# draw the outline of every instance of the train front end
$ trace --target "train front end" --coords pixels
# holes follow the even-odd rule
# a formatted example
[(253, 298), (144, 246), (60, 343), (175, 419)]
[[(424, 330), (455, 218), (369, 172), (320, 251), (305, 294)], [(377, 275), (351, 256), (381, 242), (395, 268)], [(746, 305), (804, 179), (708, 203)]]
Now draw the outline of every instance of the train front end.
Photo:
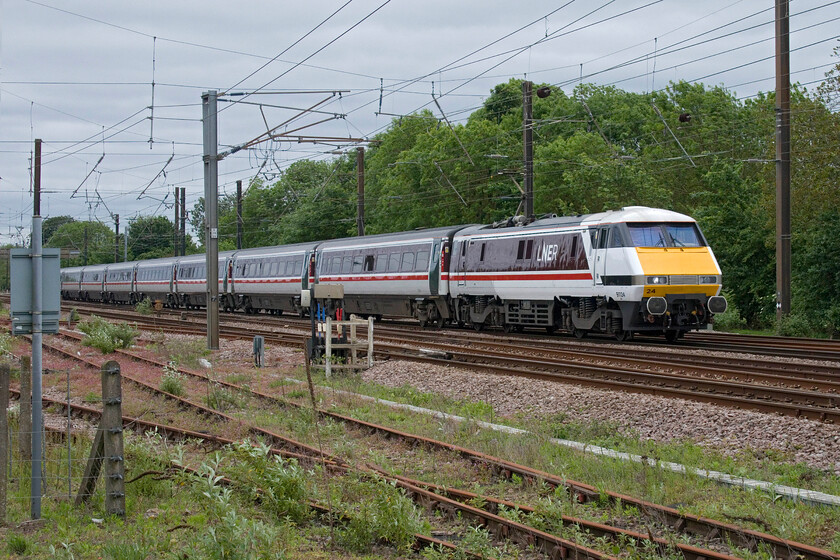
[(625, 246), (622, 252), (632, 276), (631, 284), (636, 295), (624, 301), (624, 328), (634, 332), (654, 334), (661, 333), (671, 340), (678, 338), (688, 331), (707, 328), (715, 314), (723, 313), (727, 307), (726, 299), (720, 295), (722, 284), (721, 271), (712, 251), (694, 220), (687, 216), (663, 209), (628, 209), (628, 215), (619, 230)]

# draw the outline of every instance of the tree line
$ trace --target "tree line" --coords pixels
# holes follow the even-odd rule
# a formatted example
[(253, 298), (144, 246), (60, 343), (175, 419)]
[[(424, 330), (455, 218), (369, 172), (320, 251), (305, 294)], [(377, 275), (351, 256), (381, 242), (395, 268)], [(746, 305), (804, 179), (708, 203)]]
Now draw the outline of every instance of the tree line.
[[(695, 217), (714, 250), (724, 273), (724, 289), (733, 310), (726, 317), (733, 324), (758, 328), (775, 326), (775, 113), (773, 92), (741, 99), (725, 88), (677, 81), (657, 92), (635, 94), (613, 86), (583, 84), (568, 93), (556, 89), (547, 97), (533, 99), (535, 212), (539, 214), (581, 214), (638, 205), (667, 208)], [(371, 234), (456, 224), (491, 223), (521, 212), (522, 154), (522, 82), (513, 80), (495, 86), (484, 102), (453, 128), (428, 110), (396, 119), (370, 143), (365, 155), (365, 232)], [(815, 92), (794, 85), (791, 95), (793, 314), (779, 328), (788, 333), (834, 335), (840, 331), (840, 238), (835, 229), (840, 223), (840, 112), (840, 63)], [(259, 176), (252, 180), (243, 194), (243, 247), (267, 246), (356, 235), (356, 150), (330, 160), (296, 160), (271, 181)], [(113, 261), (114, 233), (107, 225), (70, 221), (58, 224), (47, 236), (48, 219), (44, 221), (46, 246), (79, 246), (81, 227), (87, 227), (88, 263)], [(130, 260), (173, 254), (174, 223), (163, 217), (141, 217), (130, 226)], [(236, 248), (236, 195), (223, 195), (219, 202), (220, 250)], [(200, 251), (203, 243), (203, 199), (189, 213), (196, 240), (187, 251)]]

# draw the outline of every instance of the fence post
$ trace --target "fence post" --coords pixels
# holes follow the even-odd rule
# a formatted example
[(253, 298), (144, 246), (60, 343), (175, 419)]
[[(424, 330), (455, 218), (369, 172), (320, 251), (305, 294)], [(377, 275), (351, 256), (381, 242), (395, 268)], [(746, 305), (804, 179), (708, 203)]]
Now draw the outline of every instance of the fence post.
[(367, 358), (368, 364), (368, 368), (372, 368), (374, 364), (373, 347), (373, 341), (374, 321), (373, 317), (368, 317), (368, 353)]
[(105, 495), (105, 503), (106, 513), (125, 517), (125, 487), (124, 474), (125, 470), (124, 455), (121, 398), (121, 384), (120, 365), (115, 361), (109, 361), (102, 366), (102, 395), (103, 401), (102, 432), (104, 457)]
[(332, 325), (331, 318), (327, 313), (326, 317), (324, 330), (326, 334), (325, 343), (325, 377), (330, 379), (331, 375), (332, 346)]
[(5, 525), (6, 520), (7, 508), (8, 459), (10, 452), (8, 422), (9, 389), (10, 381), (10, 365), (5, 362), (0, 364), (0, 524)]
[[(32, 412), (31, 389), (31, 360), (30, 356), (23, 356), (20, 360), (21, 365), (20, 378), (20, 404), (19, 427), (19, 444), (22, 462), (26, 464), (30, 463), (32, 459)], [(22, 474), (21, 478), (25, 478)]]

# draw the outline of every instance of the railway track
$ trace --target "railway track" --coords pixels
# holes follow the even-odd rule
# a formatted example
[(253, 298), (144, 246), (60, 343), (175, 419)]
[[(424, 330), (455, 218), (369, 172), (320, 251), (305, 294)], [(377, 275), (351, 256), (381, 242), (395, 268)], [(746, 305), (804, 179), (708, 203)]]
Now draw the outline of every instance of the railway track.
[[(490, 373), (677, 398), (832, 423), (840, 423), (840, 366), (789, 364), (761, 357), (745, 358), (723, 357), (720, 364), (713, 355), (699, 356), (657, 350), (649, 357), (647, 347), (621, 345), (618, 349), (567, 341), (546, 344), (545, 340), (526, 337), (503, 337), (489, 341), (486, 336), (470, 332), (448, 331), (444, 341), (438, 332), (382, 326), (376, 330), (376, 355), (381, 358), (400, 359), (447, 365), (457, 365)], [(261, 316), (223, 316), (221, 323), (222, 336), (247, 339), (261, 333), (268, 343), (299, 346), (309, 334), (309, 324), (300, 320), (282, 320), (273, 325)], [(132, 315), (131, 319), (146, 328), (202, 335), (206, 329), (197, 313), (172, 312), (158, 316)], [(126, 319), (126, 311), (95, 307), (83, 309), (109, 318)], [(692, 362), (702, 358), (701, 365)]]
[[(318, 410), (319, 414), (361, 430), (379, 433), (391, 438), (396, 437), (427, 446), (458, 453), (473, 463), (489, 466), (499, 475), (510, 479), (513, 475), (552, 487), (564, 486), (575, 500), (582, 502), (607, 497), (611, 503), (633, 506), (653, 522), (666, 525), (678, 534), (684, 532), (708, 540), (717, 538), (750, 550), (760, 547), (769, 548), (777, 558), (801, 557), (809, 559), (840, 558), (826, 551), (732, 525), (681, 513), (673, 509), (623, 495), (604, 491), (583, 483), (561, 479), (556, 476), (450, 444), (368, 423), (325, 410)], [(499, 535), (513, 536), (523, 542), (533, 544), (553, 558), (605, 558), (609, 556), (497, 515), (500, 506), (519, 507), (521, 511), (529, 511), (529, 506), (511, 503), (455, 489), (443, 489), (424, 482), (402, 477), (374, 469), (401, 487), (419, 503), (441, 510), (449, 514), (469, 518)], [(607, 535), (613, 538), (622, 535), (636, 539), (649, 539), (658, 547), (676, 547), (684, 558), (691, 560), (732, 558), (724, 554), (686, 544), (674, 544), (677, 539), (663, 540), (618, 528), (574, 518), (564, 518), (562, 523), (576, 526), (597, 535)], [(343, 470), (354, 468), (342, 459), (322, 452), (304, 444), (254, 426), (248, 428), (281, 448), (277, 452), (305, 460), (325, 462), (332, 470)], [(147, 381), (129, 376), (128, 380), (148, 391), (180, 402), (185, 406), (205, 414), (215, 415), (227, 422), (232, 418), (197, 403), (162, 393)], [(145, 429), (156, 428), (164, 433), (182, 437), (209, 438), (217, 444), (222, 442), (221, 438), (128, 418), (123, 421)], [(282, 407), (299, 407), (294, 403), (234, 384), (212, 380), (236, 390), (248, 390), (256, 397)], [(102, 365), (66, 350), (49, 346), (51, 350), (98, 370)], [(159, 369), (165, 364), (123, 350), (120, 355)], [(207, 382), (211, 380), (203, 373), (182, 369), (182, 373)], [(90, 416), (96, 414), (91, 408), (73, 406), (74, 413)], [(77, 342), (80, 337), (72, 332), (61, 335)], [(46, 403), (63, 406), (67, 404), (44, 399)], [(483, 509), (469, 504), (484, 503)]]

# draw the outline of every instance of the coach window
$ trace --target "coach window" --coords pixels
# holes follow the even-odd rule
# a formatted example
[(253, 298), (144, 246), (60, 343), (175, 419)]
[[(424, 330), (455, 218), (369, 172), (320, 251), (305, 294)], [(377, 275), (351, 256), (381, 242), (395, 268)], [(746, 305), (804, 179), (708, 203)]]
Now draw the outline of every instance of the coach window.
[(352, 268), (352, 257), (348, 256), (343, 256), (341, 271), (344, 275), (350, 273)]
[(376, 257), (374, 270), (378, 273), (381, 273), (386, 271), (388, 260), (388, 254), (378, 254)]
[(525, 244), (525, 240), (519, 240), (518, 244), (517, 255), (517, 260), (519, 260), (523, 259), (524, 255)]
[(389, 272), (398, 272), (400, 269), (400, 253), (390, 253), (387, 270)]
[(363, 259), (361, 255), (354, 255), (353, 258), (352, 272), (357, 273), (362, 271)]
[(481, 246), (480, 257), (480, 261), (484, 261), (485, 257), (485, 253), (486, 243), (482, 243)]
[(402, 272), (409, 272), (413, 271), (414, 267), (415, 259), (415, 254), (412, 252), (402, 252), (402, 258), (400, 270)]
[(285, 269), (285, 276), (294, 276), (295, 272), (294, 262), (295, 261), (291, 260), (286, 262)]
[(417, 254), (417, 259), (415, 265), (415, 271), (424, 271), (428, 269), (429, 261), (429, 257), (430, 253), (426, 250), (420, 250)]
[(364, 272), (372, 272), (374, 269), (374, 265), (375, 259), (374, 255), (366, 255), (364, 258)]
[(339, 256), (332, 257), (332, 260), (330, 271), (331, 274), (341, 274), (341, 266), (342, 258)]
[(532, 257), (534, 240), (532, 239), (528, 239), (527, 241), (525, 253), (525, 259), (529, 261)]

